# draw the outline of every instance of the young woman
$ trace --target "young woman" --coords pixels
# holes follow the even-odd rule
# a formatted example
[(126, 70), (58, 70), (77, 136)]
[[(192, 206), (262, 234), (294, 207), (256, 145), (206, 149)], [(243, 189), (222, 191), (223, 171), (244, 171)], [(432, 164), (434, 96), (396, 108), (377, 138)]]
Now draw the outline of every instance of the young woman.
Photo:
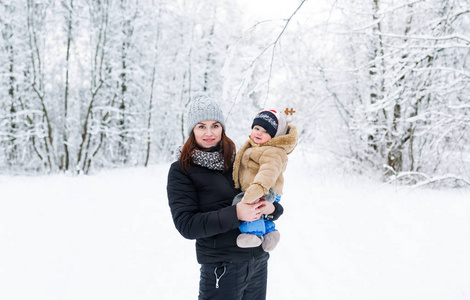
[(249, 300), (266, 298), (268, 253), (260, 247), (248, 248), (237, 247), (236, 240), (240, 232), (238, 228), (242, 221), (252, 222), (268, 215), (270, 219), (276, 220), (284, 211), (279, 203), (272, 203), (262, 200), (254, 204), (249, 204), (242, 202), (232, 206), (233, 199), (241, 190), (235, 189), (232, 177), (232, 166), (235, 153), (235, 145), (225, 134), (225, 127), (223, 115), (216, 103), (205, 95), (197, 95), (191, 102), (188, 117), (188, 139), (181, 150), (178, 160), (171, 165), (168, 176), (167, 192), (169, 204), (176, 229), (187, 239), (196, 239), (197, 262), (201, 264), (200, 272), (199, 299)]

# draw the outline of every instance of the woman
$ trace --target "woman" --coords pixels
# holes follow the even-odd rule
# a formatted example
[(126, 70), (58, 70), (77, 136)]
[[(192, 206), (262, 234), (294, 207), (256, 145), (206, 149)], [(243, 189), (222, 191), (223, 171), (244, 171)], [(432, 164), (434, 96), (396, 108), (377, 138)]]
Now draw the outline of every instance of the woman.
[(251, 205), (243, 202), (232, 206), (233, 199), (241, 190), (235, 189), (232, 177), (232, 166), (235, 153), (235, 145), (225, 134), (225, 127), (223, 115), (216, 103), (205, 95), (198, 95), (191, 102), (188, 117), (188, 131), (189, 137), (182, 149), (178, 160), (171, 165), (168, 177), (167, 192), (171, 211), (175, 226), (182, 236), (188, 239), (196, 239), (197, 262), (201, 264), (200, 272), (199, 299), (219, 299), (232, 300), (266, 299), (267, 281), (267, 261), (270, 255), (260, 247), (250, 248), (239, 248), (236, 243), (241, 221), (254, 221), (266, 216), (275, 220), (284, 212), (282, 206), (277, 203), (273, 204), (263, 200)]

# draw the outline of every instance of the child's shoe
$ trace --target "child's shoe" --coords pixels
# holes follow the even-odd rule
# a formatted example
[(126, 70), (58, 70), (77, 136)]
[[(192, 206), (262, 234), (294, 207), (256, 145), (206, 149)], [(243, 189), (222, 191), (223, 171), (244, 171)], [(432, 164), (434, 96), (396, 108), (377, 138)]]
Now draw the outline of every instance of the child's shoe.
[(274, 231), (267, 233), (269, 234), (264, 235), (262, 245), (263, 250), (267, 252), (272, 251), (277, 245), (280, 239), (280, 234), (278, 230), (274, 230)]
[(239, 248), (250, 248), (257, 247), (261, 245), (263, 241), (263, 237), (252, 234), (242, 233), (238, 235), (236, 242)]

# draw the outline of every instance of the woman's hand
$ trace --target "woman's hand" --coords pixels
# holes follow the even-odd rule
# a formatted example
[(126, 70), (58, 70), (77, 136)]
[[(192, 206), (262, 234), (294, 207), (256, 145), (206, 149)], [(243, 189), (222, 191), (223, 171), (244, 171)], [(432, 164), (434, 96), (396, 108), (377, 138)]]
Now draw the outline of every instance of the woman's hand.
[(245, 203), (243, 200), (237, 204), (236, 203), (237, 216), (239, 220), (244, 221), (250, 222), (258, 220), (261, 216), (265, 214), (267, 215), (271, 214), (276, 210), (273, 204), (267, 201), (260, 197), (259, 201), (255, 201), (254, 203)]
[(261, 208), (262, 210), (262, 214), (266, 215), (270, 215), (270, 214), (274, 213), (275, 209), (275, 208), (274, 204), (267, 201), (262, 198), (261, 198), (260, 202), (258, 202), (263, 204)]
[(242, 201), (236, 204), (236, 208), (237, 214), (238, 219), (242, 221), (251, 222), (258, 220), (262, 216), (263, 212), (263, 208), (267, 205), (263, 202), (267, 202), (266, 201), (262, 201), (254, 203), (245, 203), (242, 199)]

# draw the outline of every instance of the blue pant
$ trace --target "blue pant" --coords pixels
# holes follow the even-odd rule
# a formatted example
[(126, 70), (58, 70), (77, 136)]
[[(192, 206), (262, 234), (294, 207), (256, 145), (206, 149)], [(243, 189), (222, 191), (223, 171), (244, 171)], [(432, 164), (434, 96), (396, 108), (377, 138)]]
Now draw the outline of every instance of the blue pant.
[(199, 300), (262, 300), (266, 299), (267, 278), (267, 262), (270, 254), (266, 253), (259, 258), (244, 261), (228, 262), (209, 264), (202, 264), (200, 270), (200, 275)]
[(262, 219), (261, 219), (251, 222), (247, 222), (243, 221), (241, 225), (239, 226), (239, 230), (243, 233), (247, 233), (256, 235), (261, 236), (263, 236), (268, 233), (275, 230), (275, 223), (271, 221)]

